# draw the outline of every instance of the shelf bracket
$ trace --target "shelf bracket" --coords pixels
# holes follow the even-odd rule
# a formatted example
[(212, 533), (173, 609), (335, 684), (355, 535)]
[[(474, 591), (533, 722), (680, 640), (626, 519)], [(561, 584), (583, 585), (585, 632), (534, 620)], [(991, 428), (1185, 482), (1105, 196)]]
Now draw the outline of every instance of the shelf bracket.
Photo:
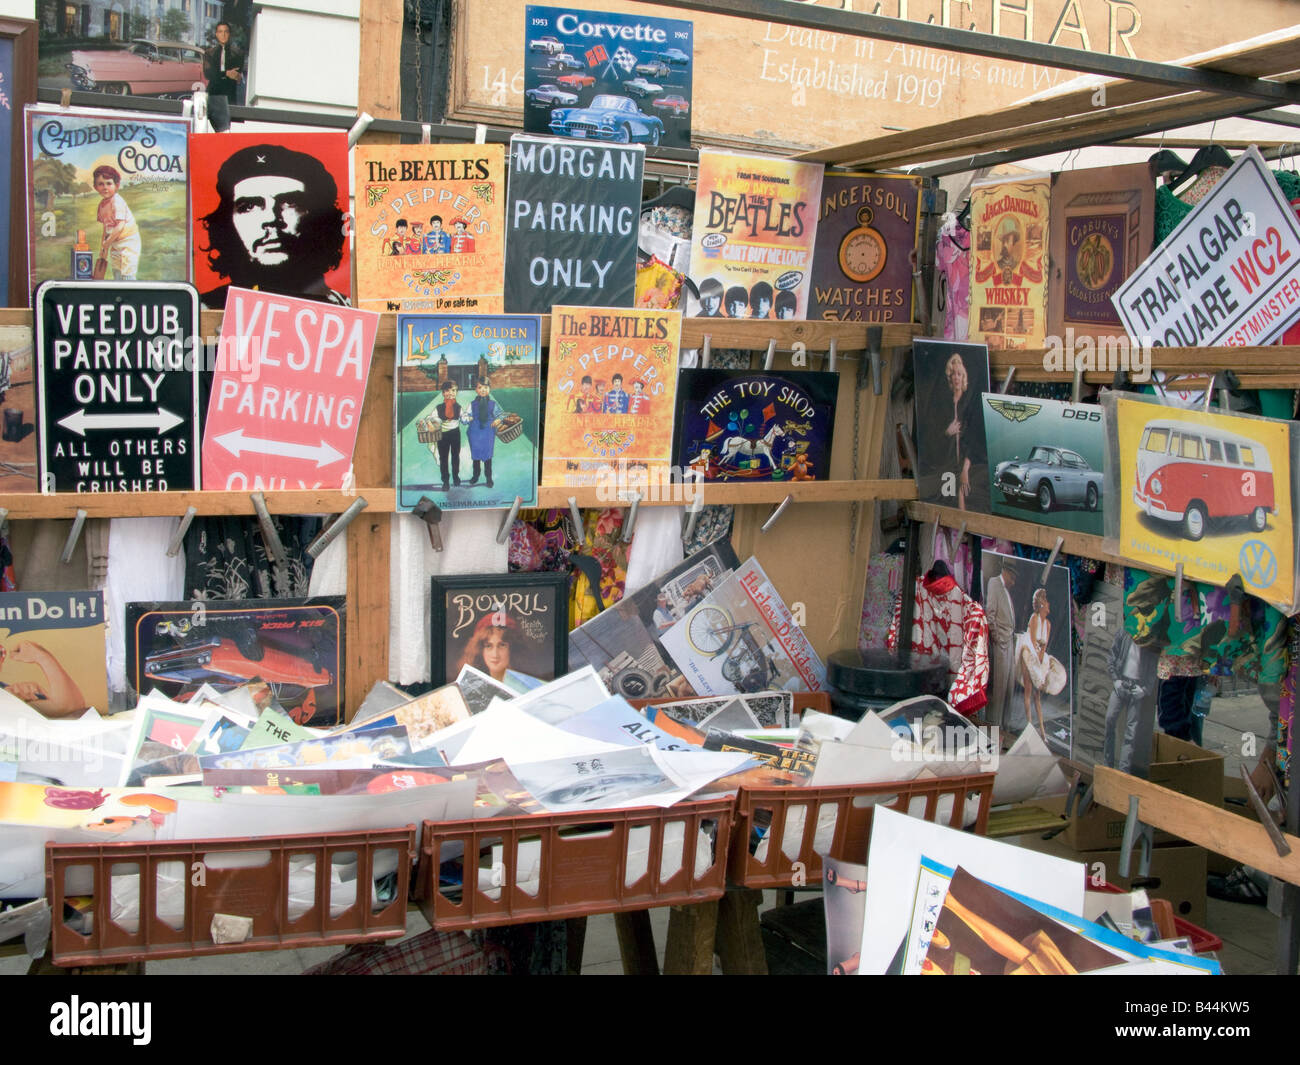
[(167, 557), (173, 558), (178, 555), (184, 538), (197, 512), (197, 508), (191, 505), (187, 507), (185, 514), (180, 517), (175, 531), (166, 551)]
[(306, 547), (307, 553), (313, 558), (318, 558), (328, 545), (341, 534), (356, 517), (368, 504), (364, 497), (358, 497), (341, 513), (318, 533)]
[(1083, 379), (1083, 368), (1081, 364), (1076, 363), (1073, 379), (1071, 395), (1071, 403), (1076, 405), (1081, 402)]
[(776, 338), (771, 338), (769, 342), (765, 355), (763, 368), (764, 372), (771, 372), (774, 365), (777, 343)]
[(794, 497), (791, 493), (785, 497), (774, 509), (769, 517), (760, 528), (760, 533), (766, 533), (772, 528), (785, 510), (793, 501)]
[(1176, 565), (1173, 590), (1175, 613), (1175, 619), (1181, 623), (1183, 620), (1183, 586), (1184, 566), (1181, 562)]
[(286, 559), (286, 552), (276, 530), (267, 506), (263, 492), (255, 492), (250, 496), (258, 521), (262, 536), (268, 551), (273, 559), (278, 563), (283, 563)]
[(827, 372), (836, 372), (837, 356), (837, 338), (832, 337), (829, 343), (827, 355)]
[(72, 526), (60, 557), (61, 563), (66, 564), (70, 563), (87, 517), (87, 512), (81, 508), (77, 508)]
[(632, 541), (639, 508), (642, 498), (640, 492), (634, 492), (630, 498), (630, 507), (624, 521), (621, 539), (624, 544)]
[(1133, 848), (1136, 843), (1141, 849), (1137, 876), (1149, 876), (1153, 830), (1139, 821), (1139, 796), (1130, 794), (1128, 812), (1123, 833), (1119, 866), (1119, 875), (1124, 878), (1129, 878)]
[(1063, 537), (1058, 536), (1050, 554), (1044, 566), (1043, 573), (1039, 583), (1041, 587), (1046, 587), (1053, 567), (1061, 551), (1064, 544)]
[(522, 497), (517, 495), (499, 527), (496, 539), (497, 544), (506, 544), (510, 529), (518, 515), (523, 503)]
[(1002, 394), (1008, 394), (1015, 376), (1017, 368), (1015, 365), (1011, 365), (1008, 370), (1001, 384), (999, 391)]
[(712, 355), (711, 348), (711, 334), (705, 334), (703, 338), (703, 343), (700, 358), (700, 364), (701, 368), (710, 368)]
[(577, 503), (576, 496), (570, 496), (567, 500), (574, 529), (574, 536), (579, 547), (585, 542), (584, 529), (584, 523), (580, 509)]
[(871, 370), (873, 394), (880, 397), (882, 391), (882, 360), (883, 326), (868, 326), (867, 333), (868, 354)]

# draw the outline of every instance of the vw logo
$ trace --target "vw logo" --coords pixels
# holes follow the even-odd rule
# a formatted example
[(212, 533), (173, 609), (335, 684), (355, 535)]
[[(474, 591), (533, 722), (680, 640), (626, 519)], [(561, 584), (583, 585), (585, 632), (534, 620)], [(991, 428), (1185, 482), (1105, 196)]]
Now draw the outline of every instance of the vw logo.
[(1260, 540), (1249, 540), (1242, 546), (1238, 559), (1241, 576), (1247, 584), (1257, 588), (1267, 588), (1276, 581), (1278, 574), (1277, 560), (1272, 550)]

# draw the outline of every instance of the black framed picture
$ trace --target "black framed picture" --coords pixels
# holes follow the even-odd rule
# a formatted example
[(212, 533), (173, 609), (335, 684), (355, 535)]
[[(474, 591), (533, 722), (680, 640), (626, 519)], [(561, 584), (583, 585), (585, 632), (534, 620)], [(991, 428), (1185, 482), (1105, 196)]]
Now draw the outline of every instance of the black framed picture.
[(470, 665), (501, 683), (509, 670), (546, 680), (562, 675), (567, 669), (568, 645), (568, 573), (512, 573), (486, 575), (432, 577), (430, 640), (432, 682), (436, 685), (453, 683), (464, 665)]

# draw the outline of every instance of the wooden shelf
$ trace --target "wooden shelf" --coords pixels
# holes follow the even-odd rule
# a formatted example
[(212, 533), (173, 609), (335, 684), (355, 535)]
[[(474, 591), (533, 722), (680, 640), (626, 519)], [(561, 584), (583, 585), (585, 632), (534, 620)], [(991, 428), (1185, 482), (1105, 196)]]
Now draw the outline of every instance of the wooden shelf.
[(685, 505), (695, 496), (684, 494), (699, 491), (704, 505), (725, 504), (734, 505), (780, 503), (789, 495), (795, 503), (838, 503), (889, 499), (908, 500), (915, 498), (915, 483), (909, 479), (787, 482), (767, 482), (747, 484), (667, 485), (639, 488), (632, 484), (616, 496), (604, 487), (567, 488), (563, 487), (543, 487), (539, 489), (539, 506), (546, 508), (567, 508), (569, 496), (574, 496), (581, 508), (624, 505), (634, 490), (644, 495), (640, 505)]
[[(908, 515), (925, 525), (938, 520), (944, 527), (959, 528), (964, 521), (968, 532), (1048, 549), (1053, 548), (1059, 536), (1063, 541), (1062, 552), (1101, 561), (1131, 565), (1119, 556), (1103, 551), (1103, 537), (1049, 527), (996, 515), (975, 513), (916, 501), (907, 504)], [(1142, 568), (1152, 570), (1159, 568), (1143, 564)]]
[[(1300, 360), (1300, 346), (1255, 346), (1251, 347), (1155, 348), (1151, 351), (1151, 371), (1161, 370), (1167, 373), (1195, 375), (1185, 383), (1188, 388), (1204, 387), (1209, 374), (1231, 369), (1239, 378), (1243, 389), (1268, 388), (1293, 388), (1297, 379), (1296, 367)], [(1048, 352), (1044, 349), (1013, 351), (989, 351), (990, 379), (995, 385), (1001, 381), (1010, 367), (1016, 366), (1016, 380), (1066, 382), (1073, 381), (1073, 372), (1068, 370), (1051, 371), (1045, 368)], [(1082, 379), (1089, 384), (1108, 385), (1113, 382), (1113, 369), (1104, 368), (1085, 372)], [(1112, 357), (1103, 353), (1092, 357), (1108, 361)]]
[[(72, 518), (79, 507), (91, 518), (118, 517), (181, 516), (191, 504), (200, 515), (251, 515), (255, 513), (249, 492), (192, 491), (186, 492), (103, 493), (59, 493), (48, 495), (15, 493), (0, 496), (0, 506), (8, 507), (10, 519)], [(366, 498), (370, 512), (392, 512), (396, 495), (392, 488), (359, 489), (355, 494), (338, 491), (269, 491), (264, 493), (269, 511), (278, 514), (321, 514), (342, 512), (359, 496)]]

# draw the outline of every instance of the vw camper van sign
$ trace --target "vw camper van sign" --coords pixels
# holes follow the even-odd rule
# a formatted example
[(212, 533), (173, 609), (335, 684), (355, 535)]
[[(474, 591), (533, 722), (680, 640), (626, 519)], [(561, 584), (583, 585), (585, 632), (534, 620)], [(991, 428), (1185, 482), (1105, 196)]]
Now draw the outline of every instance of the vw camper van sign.
[(1294, 533), (1292, 473), (1293, 423), (1279, 420), (1177, 409), (1139, 400), (1102, 397), (1111, 410), (1110, 492), (1118, 518), (1117, 539), (1111, 550), (1141, 567), (1173, 574), (1180, 563), (1187, 579), (1223, 585), (1239, 574), (1246, 591), (1291, 613), (1295, 597), (1296, 545)]

